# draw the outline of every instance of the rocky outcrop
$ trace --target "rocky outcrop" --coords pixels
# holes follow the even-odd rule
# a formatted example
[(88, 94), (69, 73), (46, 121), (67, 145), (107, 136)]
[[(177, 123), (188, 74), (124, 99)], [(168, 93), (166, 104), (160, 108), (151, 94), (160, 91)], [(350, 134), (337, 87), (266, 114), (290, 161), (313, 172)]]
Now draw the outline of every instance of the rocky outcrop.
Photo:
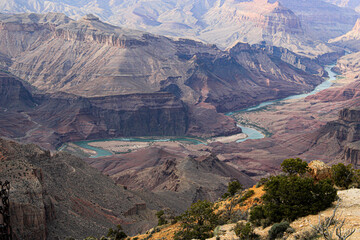
[(343, 152), (339, 157), (346, 161), (344, 162), (351, 163), (355, 168), (359, 168), (360, 166), (360, 141), (356, 141), (356, 142), (346, 144)]
[(314, 160), (309, 163), (308, 166), (310, 170), (310, 175), (317, 181), (329, 178), (331, 178), (331, 167), (326, 164), (323, 162), (318, 160)]
[(152, 213), (141, 198), (117, 185), (111, 180), (86, 164), (80, 159), (67, 154), (58, 154), (51, 156), (50, 152), (42, 150), (34, 145), (22, 145), (0, 139), (0, 151), (3, 158), (0, 162), (0, 181), (6, 180), (10, 181), (10, 206), (11, 224), (13, 231), (14, 239), (63, 239), (67, 237), (84, 238), (91, 236), (100, 236), (106, 234), (108, 228), (121, 224), (127, 233), (136, 233), (152, 226), (153, 222)]
[(108, 138), (120, 136), (183, 136), (187, 134), (189, 123), (187, 107), (183, 102), (170, 93), (164, 92), (145, 94), (135, 94), (89, 98), (63, 93), (33, 96), (23, 85), (20, 81), (5, 73), (0, 75), (1, 119), (0, 131), (2, 135), (28, 142), (37, 142), (50, 149), (60, 145), (64, 142), (88, 139)]
[(342, 110), (341, 110), (339, 114), (339, 120), (342, 120), (348, 122), (360, 122), (360, 110), (358, 109), (352, 109), (347, 108)]

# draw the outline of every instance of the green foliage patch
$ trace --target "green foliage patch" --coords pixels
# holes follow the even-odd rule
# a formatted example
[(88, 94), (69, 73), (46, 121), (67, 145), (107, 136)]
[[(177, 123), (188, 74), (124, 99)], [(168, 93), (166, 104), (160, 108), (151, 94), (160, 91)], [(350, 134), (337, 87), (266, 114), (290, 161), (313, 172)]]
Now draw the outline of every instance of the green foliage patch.
[(272, 240), (276, 239), (277, 238), (281, 238), (286, 230), (289, 228), (290, 228), (290, 226), (289, 222), (288, 222), (284, 221), (286, 222), (276, 223), (270, 228), (269, 233), (269, 239)]
[(213, 203), (205, 200), (203, 201), (199, 201), (191, 205), (191, 206), (181, 217), (181, 222), (182, 230), (175, 234), (175, 240), (179, 240), (204, 239), (212, 237), (212, 230), (217, 226), (219, 221), (219, 217), (214, 213), (213, 208)]
[(252, 223), (247, 222), (246, 224), (242, 222), (238, 223), (237, 223), (234, 229), (235, 234), (241, 239), (251, 240), (255, 240), (259, 239), (259, 235), (257, 235), (254, 231), (254, 227), (250, 224)]
[(336, 189), (334, 188), (330, 179), (322, 180), (316, 183), (313, 178), (303, 176), (308, 168), (307, 163), (299, 159), (288, 159), (283, 162), (282, 166), (283, 170), (287, 175), (272, 176), (264, 185), (265, 193), (262, 198), (263, 204), (255, 207), (250, 212), (250, 221), (257, 225), (261, 225), (266, 226), (272, 223), (280, 222), (285, 220), (292, 221), (299, 217), (306, 216), (310, 214), (315, 214), (331, 206), (332, 202), (335, 201), (337, 194)]
[(342, 163), (338, 163), (340, 164), (333, 165), (331, 169), (332, 177), (333, 182), (334, 181), (335, 185), (341, 188), (347, 189), (351, 186), (356, 187), (360, 187), (360, 174), (359, 170), (355, 170), (351, 164), (345, 165)]

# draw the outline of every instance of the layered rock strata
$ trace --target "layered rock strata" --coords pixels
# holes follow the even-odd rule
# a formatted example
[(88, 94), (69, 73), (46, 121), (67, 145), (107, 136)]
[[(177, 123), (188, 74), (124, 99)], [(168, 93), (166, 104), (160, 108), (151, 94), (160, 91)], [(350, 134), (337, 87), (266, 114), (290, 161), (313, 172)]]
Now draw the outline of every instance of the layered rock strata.
[[(239, 109), (267, 100), (285, 97), (292, 94), (309, 91), (322, 81), (323, 69), (316, 61), (296, 54), (285, 49), (260, 45), (238, 44), (226, 51), (219, 50), (216, 46), (185, 39), (171, 39), (142, 32), (116, 27), (102, 22), (94, 16), (88, 16), (78, 21), (74, 21), (61, 14), (50, 13), (45, 15), (30, 14), (12, 15), (0, 14), (0, 35), (2, 39), (0, 47), (2, 69), (9, 72), (31, 84), (31, 91), (38, 93), (33, 96), (37, 105), (30, 111), (3, 113), (7, 123), (4, 127), (5, 136), (42, 143), (44, 147), (51, 148), (65, 141), (123, 136), (174, 135), (194, 135), (204, 137), (233, 134), (241, 131), (232, 119), (218, 113)], [(20, 122), (29, 122), (23, 133), (7, 127), (16, 118)], [(67, 93), (55, 93), (59, 91)]]

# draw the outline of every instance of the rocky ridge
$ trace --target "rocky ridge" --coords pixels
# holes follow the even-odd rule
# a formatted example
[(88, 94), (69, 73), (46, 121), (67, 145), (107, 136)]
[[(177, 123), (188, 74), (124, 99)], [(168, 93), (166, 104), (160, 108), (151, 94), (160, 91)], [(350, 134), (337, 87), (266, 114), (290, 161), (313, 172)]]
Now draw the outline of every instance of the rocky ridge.
[(360, 18), (359, 18), (356, 23), (352, 30), (345, 34), (334, 39), (329, 40), (329, 43), (335, 44), (335, 45), (350, 49), (350, 50), (355, 51), (360, 51)]

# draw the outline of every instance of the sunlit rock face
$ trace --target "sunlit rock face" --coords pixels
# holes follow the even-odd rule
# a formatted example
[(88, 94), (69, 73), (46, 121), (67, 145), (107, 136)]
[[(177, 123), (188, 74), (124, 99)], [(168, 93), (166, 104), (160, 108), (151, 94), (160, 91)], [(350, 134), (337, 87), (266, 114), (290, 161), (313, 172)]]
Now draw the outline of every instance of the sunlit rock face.
[(6, 0), (0, 4), (0, 11), (6, 13), (37, 12), (35, 13), (61, 12), (74, 19), (79, 19), (88, 14), (94, 14), (102, 20), (116, 25), (164, 35), (179, 37), (187, 37), (199, 39), (209, 43), (214, 43), (223, 49), (231, 46), (239, 41), (251, 43), (259, 43), (264, 41), (268, 44), (287, 48), (298, 53), (309, 56), (320, 55), (335, 50), (318, 40), (324, 41), (342, 35), (351, 29), (359, 14), (352, 10), (343, 8), (317, 0), (306, 1), (284, 0), (277, 1), (255, 0), (240, 1), (228, 0), (188, 0), (184, 1), (174, 0), (164, 2), (160, 0), (152, 1), (88, 1), (84, 2), (58, 1), (46, 1), (41, 0), (36, 2), (26, 1), (24, 5), (12, 0)]

